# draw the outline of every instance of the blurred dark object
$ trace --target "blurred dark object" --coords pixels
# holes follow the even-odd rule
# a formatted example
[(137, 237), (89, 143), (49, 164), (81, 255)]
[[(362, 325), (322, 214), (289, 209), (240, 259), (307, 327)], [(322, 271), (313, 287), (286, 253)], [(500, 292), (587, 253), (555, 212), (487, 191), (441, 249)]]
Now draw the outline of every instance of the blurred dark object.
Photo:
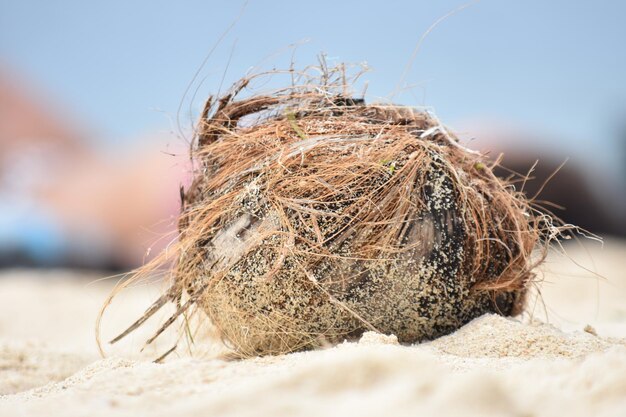
[[(507, 178), (516, 173), (514, 180), (516, 189), (525, 193), (528, 198), (535, 198), (536, 202), (567, 224), (571, 224), (601, 237), (626, 237), (626, 189), (625, 184), (626, 130), (612, 133), (593, 142), (580, 139), (576, 141), (554, 136), (535, 128), (509, 124), (487, 119), (474, 119), (465, 124), (461, 137), (464, 144), (489, 156), (492, 161), (499, 160), (502, 167), (495, 171), (501, 178)], [(523, 179), (528, 173), (528, 180), (524, 183)]]
[[(496, 174), (504, 178), (510, 176), (512, 171), (526, 176), (531, 167), (537, 162), (522, 190), (529, 198), (536, 196), (536, 202), (549, 210), (566, 223), (572, 224), (598, 235), (626, 236), (626, 227), (620, 207), (621, 191), (617, 190), (619, 198), (614, 197), (608, 189), (608, 185), (598, 186), (596, 180), (590, 178), (588, 173), (574, 162), (569, 161), (559, 169), (565, 158), (558, 160), (552, 155), (540, 155), (509, 150), (505, 154), (501, 165), (506, 168), (499, 168), (495, 170)], [(517, 183), (516, 187), (520, 189), (523, 183)]]

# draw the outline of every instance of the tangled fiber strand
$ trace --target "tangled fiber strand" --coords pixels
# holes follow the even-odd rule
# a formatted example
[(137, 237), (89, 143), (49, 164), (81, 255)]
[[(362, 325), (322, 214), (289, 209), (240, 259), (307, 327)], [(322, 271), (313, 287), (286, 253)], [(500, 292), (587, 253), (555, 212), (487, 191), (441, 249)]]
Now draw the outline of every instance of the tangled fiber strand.
[(217, 328), (223, 340), (239, 356), (277, 354), (328, 345), (359, 336), (365, 329), (396, 334), (401, 342), (416, 342), (448, 333), (487, 311), (511, 316), (522, 311), (527, 291), (534, 278), (533, 268), (544, 258), (550, 240), (561, 232), (550, 217), (535, 209), (520, 191), (494, 175), (485, 156), (462, 147), (457, 140), (433, 115), (404, 106), (367, 104), (347, 92), (356, 79), (347, 80), (344, 67), (322, 68), (321, 75), (311, 75), (312, 69), (296, 74), (291, 87), (238, 99), (254, 77), (242, 79), (224, 97), (208, 101), (198, 125), (192, 150), (195, 172), (192, 185), (181, 192), (182, 206), (178, 241), (157, 260), (138, 271), (138, 277), (149, 273), (172, 258), (171, 286), (138, 321), (111, 342), (119, 340), (138, 327), (169, 301), (178, 307), (147, 344), (192, 309)]

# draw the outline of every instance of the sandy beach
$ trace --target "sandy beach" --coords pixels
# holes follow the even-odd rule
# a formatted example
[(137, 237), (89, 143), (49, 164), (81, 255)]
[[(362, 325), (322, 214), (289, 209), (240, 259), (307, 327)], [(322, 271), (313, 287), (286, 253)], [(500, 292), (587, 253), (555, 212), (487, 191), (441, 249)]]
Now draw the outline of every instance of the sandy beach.
[[(567, 246), (568, 257), (552, 253), (541, 269), (540, 297), (531, 298), (525, 315), (513, 319), (490, 315), (480, 317), (454, 333), (431, 342), (410, 346), (401, 346), (393, 335), (367, 333), (360, 339), (323, 350), (244, 360), (224, 360), (222, 347), (207, 335), (195, 341), (191, 356), (183, 346), (160, 365), (152, 362), (177, 335), (167, 335), (155, 346), (139, 352), (148, 330), (143, 329), (119, 346), (106, 346), (107, 358), (100, 358), (94, 339), (94, 319), (115, 280), (97, 281), (100, 276), (76, 271), (4, 271), (0, 277), (0, 416), (149, 416), (342, 415), (377, 416), (381, 415), (572, 416), (617, 416), (626, 414), (626, 242), (607, 238), (603, 246), (588, 240), (583, 247), (574, 243)], [(159, 283), (140, 285), (124, 293), (105, 317), (103, 335), (109, 338), (137, 317), (160, 293)]]

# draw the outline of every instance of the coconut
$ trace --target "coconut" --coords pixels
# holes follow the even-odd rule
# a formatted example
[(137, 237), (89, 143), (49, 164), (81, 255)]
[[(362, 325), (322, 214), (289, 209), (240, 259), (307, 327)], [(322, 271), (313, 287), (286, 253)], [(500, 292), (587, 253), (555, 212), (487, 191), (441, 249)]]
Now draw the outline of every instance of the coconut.
[(308, 79), (268, 94), (252, 94), (239, 99), (252, 78), (241, 80), (226, 96), (207, 102), (191, 149), (196, 171), (190, 188), (181, 191), (182, 209), (179, 221), (179, 240), (170, 252), (176, 259), (170, 288), (139, 321), (113, 341), (125, 336), (168, 301), (177, 302), (177, 311), (148, 343), (191, 307), (216, 328), (223, 341), (241, 356), (277, 354), (319, 347), (358, 337), (367, 330), (396, 335), (401, 343), (413, 343), (445, 335), (484, 313), (511, 315), (521, 312), (537, 260), (531, 252), (545, 243), (543, 230), (550, 219), (533, 208), (521, 192), (492, 173), (493, 164), (483, 155), (460, 146), (458, 139), (431, 113), (397, 105), (368, 104), (348, 93), (343, 67), (327, 70), (319, 80)]

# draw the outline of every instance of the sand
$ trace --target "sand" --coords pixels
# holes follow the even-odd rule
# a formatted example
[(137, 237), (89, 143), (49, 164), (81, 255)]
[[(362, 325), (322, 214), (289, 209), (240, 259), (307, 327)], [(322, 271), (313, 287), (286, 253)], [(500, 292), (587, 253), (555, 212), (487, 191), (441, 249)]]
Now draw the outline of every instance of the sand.
[[(4, 271), (0, 276), (0, 416), (197, 416), (327, 415), (350, 416), (411, 415), (528, 416), (626, 416), (626, 241), (607, 240), (602, 248), (594, 242), (566, 248), (572, 259), (603, 276), (599, 278), (560, 255), (551, 255), (543, 268), (542, 301), (531, 299), (529, 313), (515, 320), (492, 315), (482, 316), (449, 336), (415, 346), (401, 346), (393, 335), (367, 333), (357, 342), (345, 343), (323, 350), (238, 361), (220, 358), (221, 347), (205, 337), (197, 338), (193, 357), (182, 350), (159, 365), (150, 361), (173, 342), (174, 334), (167, 335), (157, 347), (138, 353), (149, 328), (132, 337), (121, 346), (107, 347), (108, 358), (100, 359), (93, 338), (95, 316), (112, 283), (108, 281), (87, 284), (98, 277), (78, 272)], [(111, 336), (137, 315), (160, 293), (159, 284), (144, 284), (126, 293), (115, 305), (105, 321), (104, 334)]]

